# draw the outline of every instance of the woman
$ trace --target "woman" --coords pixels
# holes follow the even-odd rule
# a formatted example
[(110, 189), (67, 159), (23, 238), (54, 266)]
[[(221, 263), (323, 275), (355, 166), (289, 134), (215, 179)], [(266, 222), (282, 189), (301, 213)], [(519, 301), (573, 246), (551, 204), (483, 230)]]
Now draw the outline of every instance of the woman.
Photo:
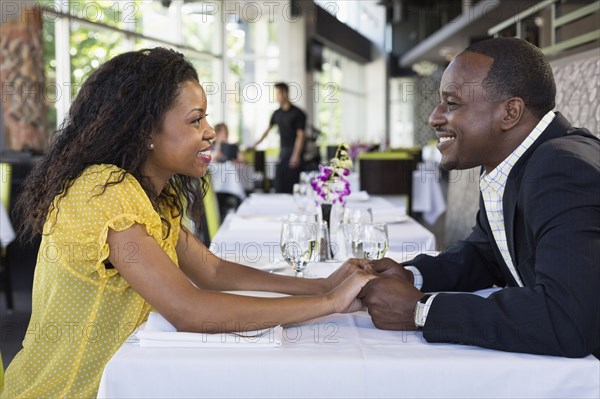
[[(69, 115), (46, 154), (29, 176), (18, 206), (22, 222), (22, 236), (29, 237), (42, 233), (33, 289), (33, 311), (23, 348), (7, 369), (2, 397), (95, 397), (103, 367), (127, 337), (147, 316), (153, 307), (181, 331), (203, 332), (217, 324), (223, 332), (235, 330), (250, 323), (264, 325), (293, 323), (337, 312), (352, 312), (362, 307), (356, 296), (370, 277), (359, 271), (355, 262), (348, 262), (326, 279), (309, 280), (270, 274), (219, 259), (207, 250), (180, 222), (185, 206), (188, 215), (197, 221), (202, 211), (199, 180), (207, 171), (214, 132), (206, 119), (207, 101), (193, 66), (180, 54), (170, 50), (158, 48), (122, 54), (107, 62), (88, 78), (71, 107)], [(280, 298), (254, 298), (220, 293), (224, 290), (260, 290), (303, 295)]]
[(221, 163), (229, 161), (234, 162), (242, 163), (245, 161), (242, 153), (239, 149), (237, 144), (228, 142), (228, 136), (229, 134), (227, 125), (224, 123), (218, 123), (214, 128), (216, 139), (214, 144), (213, 155), (214, 160)]

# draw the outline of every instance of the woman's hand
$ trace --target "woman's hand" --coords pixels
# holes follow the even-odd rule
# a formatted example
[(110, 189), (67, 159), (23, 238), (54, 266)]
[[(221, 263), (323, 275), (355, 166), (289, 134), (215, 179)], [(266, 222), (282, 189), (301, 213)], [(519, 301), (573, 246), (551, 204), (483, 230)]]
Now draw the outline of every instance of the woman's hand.
[(334, 313), (349, 313), (358, 311), (363, 308), (362, 302), (357, 297), (365, 285), (371, 280), (377, 278), (375, 275), (368, 274), (361, 270), (356, 270), (337, 287), (328, 294), (329, 299), (333, 301), (334, 309)]
[(379, 260), (374, 260), (366, 262), (366, 267), (362, 267), (364, 263), (360, 263), (361, 268), (367, 272), (382, 277), (402, 279), (411, 284), (414, 284), (414, 275), (411, 271), (407, 270), (400, 264), (389, 258), (384, 258)]
[(364, 259), (359, 259), (351, 258), (344, 262), (339, 268), (326, 278), (321, 281), (322, 285), (321, 289), (321, 293), (328, 293), (339, 285), (357, 270), (364, 270), (368, 265), (368, 260)]

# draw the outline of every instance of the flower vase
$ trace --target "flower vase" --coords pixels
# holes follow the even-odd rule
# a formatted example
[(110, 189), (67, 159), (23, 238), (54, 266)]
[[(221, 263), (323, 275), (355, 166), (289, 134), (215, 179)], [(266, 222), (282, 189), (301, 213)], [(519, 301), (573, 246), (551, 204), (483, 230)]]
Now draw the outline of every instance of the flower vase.
[(321, 245), (325, 245), (324, 249), (320, 250), (323, 260), (334, 260), (334, 255), (332, 247), (331, 236), (331, 222), (332, 204), (321, 204), (322, 221), (325, 222), (327, 227), (324, 231), (325, 237), (321, 237)]

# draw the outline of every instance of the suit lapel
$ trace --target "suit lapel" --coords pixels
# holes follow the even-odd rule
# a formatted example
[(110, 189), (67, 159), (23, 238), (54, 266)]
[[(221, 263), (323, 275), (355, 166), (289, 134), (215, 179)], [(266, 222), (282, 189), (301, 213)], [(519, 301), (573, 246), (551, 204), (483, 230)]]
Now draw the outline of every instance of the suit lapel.
[(512, 169), (508, 176), (503, 197), (503, 207), (505, 231), (507, 239), (507, 244), (512, 261), (516, 268), (520, 260), (516, 258), (514, 236), (515, 238), (515, 223), (516, 207), (522, 178), (527, 162), (537, 147), (546, 141), (565, 135), (570, 125), (568, 121), (560, 113), (556, 112), (556, 116), (546, 129), (530, 147), (525, 152), (519, 159)]
[(508, 179), (503, 198), (504, 224), (507, 241), (507, 245), (513, 264), (516, 268), (518, 261), (515, 254), (514, 235), (515, 225), (514, 220), (516, 212), (516, 206), (518, 195), (519, 186), (517, 181)]

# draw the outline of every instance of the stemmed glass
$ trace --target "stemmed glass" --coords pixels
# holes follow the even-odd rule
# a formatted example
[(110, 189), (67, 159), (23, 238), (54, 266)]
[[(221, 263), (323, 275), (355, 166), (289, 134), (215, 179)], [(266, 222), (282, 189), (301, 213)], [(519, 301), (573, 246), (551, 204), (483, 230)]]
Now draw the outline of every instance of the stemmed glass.
[(313, 255), (317, 250), (317, 223), (284, 221), (281, 228), (280, 247), (284, 260), (293, 268), (296, 277), (303, 277), (306, 267)]
[(389, 246), (388, 231), (386, 223), (368, 223), (366, 224), (354, 224), (352, 228), (352, 239), (351, 243), (353, 256), (357, 258), (366, 258), (372, 260), (382, 259), (387, 252)]
[(359, 206), (355, 206), (347, 205), (344, 209), (342, 217), (342, 223), (345, 224), (370, 223), (373, 222), (373, 216), (371, 207)]
[(310, 201), (308, 186), (309, 185), (301, 183), (297, 183), (293, 185), (293, 195), (294, 201), (299, 209), (303, 211), (307, 209)]
[(349, 256), (352, 252), (351, 244), (352, 242), (352, 233), (355, 225), (360, 224), (372, 223), (373, 221), (372, 209), (370, 207), (362, 206), (347, 205), (344, 209), (342, 215), (340, 228), (342, 229), (346, 250), (346, 255)]
[(291, 222), (312, 223), (318, 223), (318, 214), (314, 212), (306, 211), (304, 212), (293, 212), (289, 213), (287, 217), (287, 221)]

